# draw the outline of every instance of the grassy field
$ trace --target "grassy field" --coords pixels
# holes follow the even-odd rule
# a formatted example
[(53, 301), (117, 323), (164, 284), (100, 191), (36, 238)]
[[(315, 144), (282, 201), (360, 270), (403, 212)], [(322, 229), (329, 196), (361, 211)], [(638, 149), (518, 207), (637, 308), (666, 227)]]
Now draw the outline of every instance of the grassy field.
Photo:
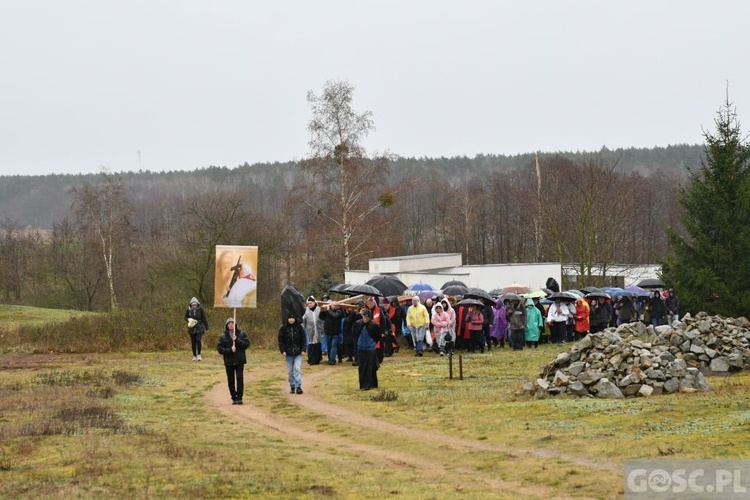
[(448, 359), (431, 356), (416, 358), (404, 350), (386, 361), (379, 371), (380, 391), (359, 392), (355, 368), (348, 364), (303, 366), (305, 395), (288, 396), (282, 359), (274, 349), (253, 347), (247, 369), (245, 406), (230, 406), (221, 359), (213, 348), (217, 334), (207, 335), (203, 363), (192, 362), (187, 337), (183, 349), (148, 353), (62, 354), (0, 350), (0, 498), (98, 497), (137, 498), (209, 497), (336, 498), (490, 498), (549, 497), (612, 498), (622, 494), (622, 463), (627, 458), (745, 458), (750, 456), (750, 375), (708, 378), (712, 392), (622, 400), (573, 399), (563, 398), (536, 399), (520, 393), (519, 388), (558, 352), (552, 345), (519, 352), (504, 350), (464, 356), (464, 380), (448, 380)]

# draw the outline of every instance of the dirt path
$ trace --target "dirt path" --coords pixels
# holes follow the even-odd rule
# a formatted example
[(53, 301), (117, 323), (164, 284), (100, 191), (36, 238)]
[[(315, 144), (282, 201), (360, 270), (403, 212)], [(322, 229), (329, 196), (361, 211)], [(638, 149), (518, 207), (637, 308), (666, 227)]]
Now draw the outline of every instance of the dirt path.
[[(465, 467), (450, 460), (451, 455), (445, 448), (466, 452), (475, 451), (502, 452), (514, 455), (531, 455), (545, 459), (560, 458), (595, 469), (619, 472), (620, 468), (605, 462), (595, 462), (577, 457), (568, 457), (550, 450), (529, 450), (512, 448), (482, 441), (466, 439), (404, 426), (394, 426), (389, 422), (317, 399), (313, 390), (301, 395), (288, 395), (284, 365), (280, 364), (255, 366), (247, 370), (246, 380), (254, 380), (259, 376), (280, 375), (284, 381), (279, 386), (279, 396), (300, 407), (325, 419), (343, 423), (348, 427), (356, 426), (359, 433), (381, 434), (383, 428), (389, 428), (403, 440), (413, 440), (417, 435), (422, 442), (440, 443), (428, 457), (402, 451), (380, 440), (376, 445), (352, 442), (347, 445), (347, 451), (356, 453), (370, 460), (379, 460), (387, 464), (413, 469), (421, 475), (444, 476), (449, 473), (506, 493), (516, 493), (525, 497), (561, 498), (554, 489), (541, 485), (527, 485), (494, 477), (491, 471)], [(207, 394), (207, 402), (224, 414), (236, 418), (238, 423), (265, 430), (294, 441), (298, 440), (322, 446), (329, 446), (338, 439), (319, 428), (308, 428), (270, 411), (248, 404), (240, 406), (231, 404), (225, 382), (213, 387)], [(327, 370), (305, 373), (305, 387), (312, 388), (328, 374)]]

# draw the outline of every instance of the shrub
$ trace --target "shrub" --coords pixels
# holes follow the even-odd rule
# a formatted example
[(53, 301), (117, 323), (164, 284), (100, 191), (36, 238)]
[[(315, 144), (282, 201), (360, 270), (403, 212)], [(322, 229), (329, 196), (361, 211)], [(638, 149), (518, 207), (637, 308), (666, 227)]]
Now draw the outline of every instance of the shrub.
[[(121, 309), (110, 313), (84, 316), (61, 322), (53, 322), (42, 325), (28, 325), (19, 327), (18, 342), (24, 349), (36, 353), (61, 352), (77, 353), (94, 352), (147, 352), (185, 349), (189, 344), (183, 309), (176, 311), (174, 307), (162, 307), (142, 311)], [(262, 303), (255, 309), (237, 309), (237, 323), (250, 334), (252, 346), (258, 348), (274, 346), (280, 321), (280, 305), (276, 303)], [(204, 345), (210, 346), (222, 332), (225, 319), (233, 313), (229, 309), (208, 309), (210, 332), (204, 336)]]

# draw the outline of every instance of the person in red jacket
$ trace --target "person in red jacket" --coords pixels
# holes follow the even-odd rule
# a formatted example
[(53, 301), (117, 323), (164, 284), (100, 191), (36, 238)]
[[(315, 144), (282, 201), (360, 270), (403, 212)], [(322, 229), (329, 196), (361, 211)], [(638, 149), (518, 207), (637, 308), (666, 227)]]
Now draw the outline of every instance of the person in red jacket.
[(575, 339), (577, 340), (586, 336), (590, 330), (590, 323), (589, 319), (590, 309), (589, 305), (587, 301), (580, 298), (576, 300), (576, 312), (574, 317), (575, 325), (574, 324), (575, 332)]

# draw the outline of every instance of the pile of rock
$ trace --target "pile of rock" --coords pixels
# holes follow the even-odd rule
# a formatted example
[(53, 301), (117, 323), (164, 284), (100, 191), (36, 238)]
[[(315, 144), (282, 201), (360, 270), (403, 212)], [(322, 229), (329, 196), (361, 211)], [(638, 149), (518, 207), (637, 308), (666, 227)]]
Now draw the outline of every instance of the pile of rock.
[(572, 346), (568, 352), (561, 353), (551, 362), (541, 368), (539, 377), (534, 384), (528, 384), (527, 389), (538, 395), (568, 394), (606, 398), (619, 398), (678, 392), (706, 391), (709, 387), (701, 370), (724, 371), (750, 369), (750, 325), (745, 318), (729, 319), (700, 313), (693, 318), (689, 315), (670, 326), (648, 327), (640, 323), (628, 324), (589, 335)]

